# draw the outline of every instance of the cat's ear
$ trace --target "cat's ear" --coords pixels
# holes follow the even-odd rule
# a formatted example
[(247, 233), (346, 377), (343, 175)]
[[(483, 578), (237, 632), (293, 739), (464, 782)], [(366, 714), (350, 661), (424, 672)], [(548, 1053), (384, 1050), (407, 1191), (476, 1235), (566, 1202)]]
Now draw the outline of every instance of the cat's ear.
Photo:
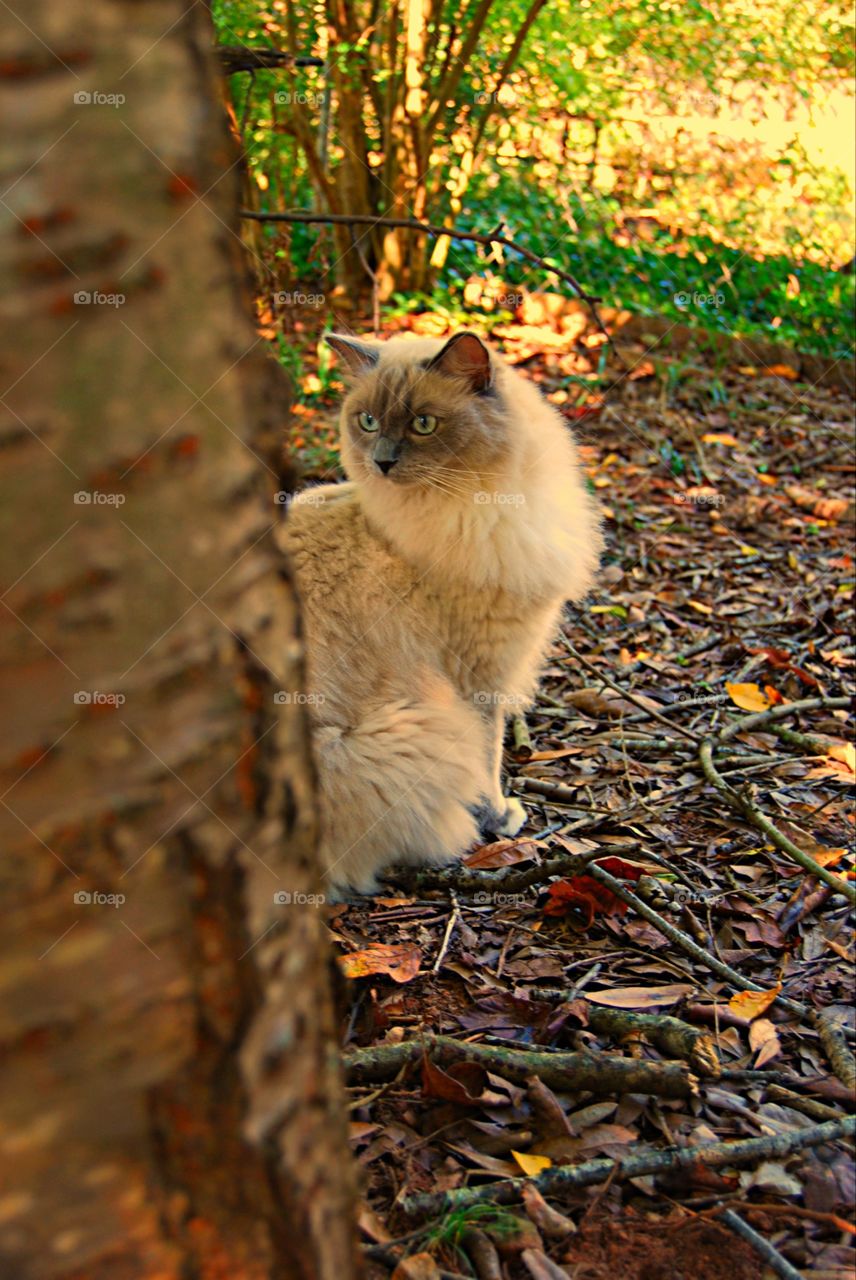
[(370, 346), (348, 336), (336, 334), (327, 334), (324, 339), (340, 358), (344, 360), (351, 372), (356, 374), (366, 372), (377, 364), (380, 354), (377, 348)]
[(493, 373), (489, 351), (475, 333), (463, 332), (452, 337), (430, 362), (428, 368), (449, 376), (465, 379), (474, 393), (483, 392), (491, 386)]

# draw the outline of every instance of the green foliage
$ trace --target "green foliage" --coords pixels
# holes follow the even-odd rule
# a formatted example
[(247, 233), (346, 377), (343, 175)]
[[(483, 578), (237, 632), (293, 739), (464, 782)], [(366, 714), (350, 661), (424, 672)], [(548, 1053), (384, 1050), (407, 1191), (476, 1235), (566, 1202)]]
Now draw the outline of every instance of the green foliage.
[[(488, 232), (501, 218), (520, 242), (569, 271), (607, 304), (660, 314), (718, 331), (754, 336), (840, 357), (853, 347), (854, 276), (832, 270), (852, 254), (850, 178), (807, 149), (798, 130), (764, 143), (765, 117), (773, 105), (781, 117), (841, 99), (853, 63), (852, 15), (840, 0), (802, 0), (783, 9), (777, 0), (612, 0), (553, 0), (540, 9), (512, 68), (505, 64), (531, 9), (531, 0), (494, 1), (468, 55), (461, 53), (478, 6), (443, 0), (424, 32), (423, 119), (411, 123), (404, 114), (403, 33), (398, 10), (354, 0), (351, 30), (339, 30), (338, 7), (302, 0), (213, 0), (214, 20), (221, 43), (267, 45), (326, 56), (327, 68), (285, 69), (232, 76), (233, 99), (259, 201), (270, 209), (337, 207), (358, 213), (412, 212), (416, 200), (432, 220)], [(348, 254), (330, 228), (282, 225), (264, 230), (272, 266), (287, 280), (326, 280)], [(435, 310), (463, 319), (459, 285), (486, 267), (483, 253), (455, 242), (440, 271), (407, 274), (412, 252), (404, 251), (393, 309), (410, 309), (425, 295)], [(512, 285), (551, 287), (533, 269), (511, 257), (495, 269)], [(627, 218), (642, 212), (654, 230), (649, 240), (627, 231)], [(407, 160), (401, 157), (422, 125), (436, 113), (436, 121)], [(376, 231), (366, 251), (376, 265), (383, 260), (383, 235)], [(699, 118), (711, 121), (697, 136), (680, 124)], [(345, 127), (343, 113), (356, 105), (359, 119)], [(452, 70), (458, 78), (450, 93), (439, 89)], [(321, 33), (330, 30), (330, 48), (321, 49)], [(663, 134), (663, 118), (679, 126)]]

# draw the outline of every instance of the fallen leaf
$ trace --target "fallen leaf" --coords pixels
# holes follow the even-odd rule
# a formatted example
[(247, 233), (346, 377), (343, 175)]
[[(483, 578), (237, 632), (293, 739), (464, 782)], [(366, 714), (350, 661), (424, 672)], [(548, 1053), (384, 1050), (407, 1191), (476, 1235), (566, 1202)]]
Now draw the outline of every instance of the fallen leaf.
[(740, 708), (747, 711), (758, 712), (768, 709), (770, 705), (769, 701), (756, 683), (730, 683), (726, 682), (725, 688), (733, 703)]
[(541, 847), (538, 841), (527, 838), (518, 840), (501, 840), (478, 847), (462, 860), (465, 866), (476, 869), (491, 869), (514, 864), (534, 858)]
[(392, 1274), (392, 1280), (441, 1280), (441, 1272), (435, 1259), (430, 1253), (424, 1252), (419, 1254), (412, 1255), (400, 1261)]
[[(793, 382), (799, 378), (799, 373), (792, 366), (785, 364), (774, 364), (765, 368), (765, 374), (777, 376)], [(789, 281), (795, 279), (791, 275)]]
[(464, 1062), (455, 1064), (446, 1071), (435, 1064), (426, 1055), (422, 1063), (422, 1096), (437, 1098), (463, 1105), (479, 1105), (488, 1082), (487, 1073), (479, 1064)]
[(758, 992), (750, 991), (738, 992), (730, 998), (728, 1006), (733, 1013), (749, 1021), (759, 1017), (772, 1005), (781, 990), (781, 983), (777, 983), (773, 989)]
[(586, 998), (593, 1003), (610, 1007), (630, 1009), (644, 1009), (674, 1004), (679, 1000), (696, 990), (691, 984), (682, 983), (656, 987), (635, 987), (615, 988), (592, 992), (586, 991)]
[(512, 1150), (511, 1154), (523, 1172), (527, 1176), (535, 1176), (544, 1170), (552, 1166), (552, 1162), (549, 1157), (539, 1155), (530, 1153), (522, 1153)]
[(749, 1040), (750, 1046), (758, 1055), (754, 1064), (754, 1069), (760, 1069), (782, 1051), (776, 1028), (772, 1022), (762, 1017), (753, 1021), (749, 1029)]
[(339, 958), (339, 964), (346, 978), (353, 979), (374, 974), (386, 974), (399, 983), (409, 982), (419, 973), (422, 957), (420, 948), (413, 944), (373, 944), (363, 950), (349, 953)]
[(702, 442), (709, 444), (718, 444), (730, 447), (734, 447), (739, 445), (739, 441), (730, 433), (705, 433), (702, 437)]

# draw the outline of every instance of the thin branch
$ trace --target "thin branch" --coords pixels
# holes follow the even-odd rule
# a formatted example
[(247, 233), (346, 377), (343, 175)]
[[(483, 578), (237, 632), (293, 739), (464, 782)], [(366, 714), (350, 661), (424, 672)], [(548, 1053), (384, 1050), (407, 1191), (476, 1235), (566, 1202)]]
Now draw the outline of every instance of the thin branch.
[(601, 333), (612, 343), (596, 306), (602, 299), (585, 291), (574, 276), (503, 234), (503, 224), (489, 234), (466, 231), (453, 227), (440, 226), (416, 219), (379, 216), (368, 214), (328, 213), (313, 211), (275, 212), (244, 210), (240, 211), (240, 217), (263, 222), (283, 222), (307, 224), (318, 223), (385, 227), (414, 230), (436, 238), (445, 237), (455, 240), (475, 243), (490, 247), (501, 245), (568, 284), (580, 300), (588, 305)]
[(323, 59), (312, 56), (296, 56), (290, 53), (274, 49), (243, 46), (229, 46), (217, 45), (214, 50), (220, 64), (223, 74), (230, 75), (244, 71), (254, 71), (262, 69), (279, 69), (292, 66), (299, 67), (324, 67)]
[(788, 855), (808, 872), (836, 892), (845, 895), (851, 903), (856, 902), (856, 885), (847, 882), (820, 864), (809, 854), (801, 849), (768, 818), (746, 791), (737, 791), (723, 778), (713, 761), (713, 750), (738, 733), (800, 711), (821, 708), (842, 708), (850, 705), (850, 698), (814, 698), (778, 706), (734, 722), (713, 738), (708, 738), (700, 745), (699, 758), (704, 775), (729, 804), (767, 837), (770, 842)]
[(768, 1266), (783, 1280), (802, 1280), (802, 1273), (796, 1270), (769, 1241), (757, 1232), (730, 1208), (725, 1208), (717, 1215), (718, 1219), (726, 1223), (731, 1230), (751, 1245)]
[(595, 1185), (611, 1176), (618, 1179), (667, 1174), (703, 1166), (707, 1168), (738, 1167), (786, 1157), (798, 1151), (845, 1138), (852, 1138), (856, 1132), (856, 1117), (847, 1117), (783, 1134), (729, 1142), (719, 1142), (689, 1147), (673, 1147), (660, 1151), (647, 1151), (625, 1157), (617, 1161), (605, 1158), (597, 1159), (574, 1166), (559, 1166), (548, 1169), (533, 1179), (518, 1178), (501, 1180), (479, 1187), (424, 1194), (404, 1198), (399, 1204), (406, 1214), (418, 1217), (432, 1216), (480, 1203), (509, 1204), (519, 1202), (526, 1186), (534, 1185), (542, 1195), (555, 1195), (573, 1188)]
[[(727, 981), (739, 990), (760, 992), (764, 989), (721, 960), (673, 925), (618, 880), (596, 863), (592, 862), (587, 869), (587, 873), (610, 889), (612, 893), (655, 927), (687, 954)], [(808, 1013), (805, 1007), (778, 994), (775, 1001), (791, 1013), (804, 1019)]]

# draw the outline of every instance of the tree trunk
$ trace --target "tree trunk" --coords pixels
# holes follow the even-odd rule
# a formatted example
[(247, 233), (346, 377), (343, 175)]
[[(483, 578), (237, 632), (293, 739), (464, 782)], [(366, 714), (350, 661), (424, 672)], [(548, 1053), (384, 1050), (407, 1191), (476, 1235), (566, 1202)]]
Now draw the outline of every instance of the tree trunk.
[(301, 698), (301, 648), (292, 585), (271, 540), (283, 483), (278, 451), (289, 392), (252, 328), (237, 219), (237, 157), (224, 123), (208, 13), (187, 0), (30, 1), (24, 22), (3, 11), (0, 89), (7, 124), (3, 144), (6, 291), (1, 302), (11, 331), (3, 346), (0, 663), (5, 712), (1, 776), (7, 955), (0, 975), (4, 1065), (0, 1074), (0, 1145), (7, 1184), (0, 1192), (0, 1273), (26, 1280), (205, 1279), (350, 1280), (356, 1273), (350, 1164), (347, 1157), (324, 922), (317, 906), (313, 778)]

